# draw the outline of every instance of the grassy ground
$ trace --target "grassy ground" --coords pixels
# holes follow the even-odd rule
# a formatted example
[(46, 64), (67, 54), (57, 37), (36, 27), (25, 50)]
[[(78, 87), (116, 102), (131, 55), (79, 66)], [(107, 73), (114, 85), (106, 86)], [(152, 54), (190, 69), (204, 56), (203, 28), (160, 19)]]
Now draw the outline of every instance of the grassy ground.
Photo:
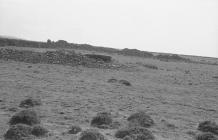
[[(123, 56), (117, 55), (112, 55), (113, 59), (117, 62), (127, 65), (129, 68), (121, 69), (106, 69), (88, 68), (80, 66), (75, 67), (59, 65), (45, 64), (34, 64), (19, 62), (0, 60), (0, 135), (2, 136), (8, 128), (7, 122), (14, 113), (22, 109), (18, 107), (20, 102), (28, 97), (37, 97), (42, 100), (43, 105), (35, 108), (39, 113), (43, 123), (49, 130), (51, 134), (47, 139), (61, 139), (66, 140), (75, 139), (77, 136), (62, 133), (68, 131), (70, 126), (74, 124), (79, 124), (83, 129), (90, 128), (90, 121), (97, 112), (104, 111), (111, 111), (114, 119), (121, 122), (124, 127), (127, 117), (138, 110), (146, 110), (149, 115), (155, 120), (155, 126), (150, 129), (158, 140), (193, 140), (193, 134), (197, 132), (197, 126), (200, 121), (207, 120), (216, 120), (218, 117), (218, 79), (213, 77), (218, 76), (218, 66), (214, 65), (199, 64), (176, 62), (164, 62), (157, 60)], [(133, 86), (127, 86), (116, 83), (108, 83), (107, 80), (112, 78), (128, 80)], [(110, 130), (105, 130), (99, 129), (107, 138), (113, 140), (116, 129)], [(149, 65), (155, 66), (159, 69), (152, 69), (152, 67), (146, 67)]]

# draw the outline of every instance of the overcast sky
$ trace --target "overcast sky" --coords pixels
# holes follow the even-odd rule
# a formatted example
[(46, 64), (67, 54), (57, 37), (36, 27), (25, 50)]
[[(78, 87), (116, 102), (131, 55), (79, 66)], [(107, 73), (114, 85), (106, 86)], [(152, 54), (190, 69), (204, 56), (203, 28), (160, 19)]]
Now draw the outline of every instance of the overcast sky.
[(56, 40), (61, 39), (76, 43), (86, 43), (94, 45), (117, 48), (134, 48), (147, 51), (186, 54), (207, 56), (218, 57), (218, 0), (0, 0), (0, 34), (19, 37), (25, 39), (46, 41), (49, 38), (56, 41)]

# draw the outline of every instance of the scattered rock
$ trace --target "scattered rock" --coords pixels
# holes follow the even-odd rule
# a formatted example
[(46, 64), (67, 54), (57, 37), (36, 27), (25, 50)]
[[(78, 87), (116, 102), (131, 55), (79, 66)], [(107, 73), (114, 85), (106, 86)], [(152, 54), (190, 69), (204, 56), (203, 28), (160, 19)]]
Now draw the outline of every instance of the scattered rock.
[(158, 67), (154, 65), (150, 64), (142, 64), (143, 67), (151, 69), (158, 70)]
[(109, 79), (107, 82), (110, 83), (114, 83), (118, 82), (118, 80), (114, 78)]
[(49, 131), (47, 129), (40, 125), (35, 125), (32, 130), (32, 135), (36, 136), (37, 137), (43, 137), (47, 135)]
[(214, 79), (218, 79), (218, 76), (213, 76)]
[(76, 134), (82, 131), (82, 128), (80, 126), (74, 125), (72, 126), (71, 126), (70, 130), (67, 132), (70, 134)]
[(37, 114), (34, 110), (23, 110), (17, 113), (13, 116), (12, 117), (9, 122), (10, 125), (13, 125), (21, 123), (23, 124), (32, 125), (38, 124), (40, 123), (40, 119)]
[(135, 113), (131, 115), (127, 118), (128, 121), (130, 126), (137, 126), (146, 127), (146, 128), (150, 127), (154, 125), (154, 122), (152, 118), (147, 114), (143, 111), (141, 111), (136, 113)]
[(94, 129), (88, 129), (84, 131), (82, 131), (82, 134), (81, 132), (80, 136), (78, 140), (108, 140), (104, 137), (105, 136), (96, 130)]
[(32, 128), (30, 126), (23, 124), (16, 124), (18, 125), (14, 125), (10, 127), (4, 135), (4, 138), (7, 140), (30, 140), (34, 138), (31, 135)]
[(112, 117), (111, 113), (105, 112), (99, 112), (101, 113), (97, 113), (97, 115), (93, 118), (91, 122), (91, 126), (97, 127), (100, 128), (108, 128), (106, 127), (112, 124)]
[(34, 71), (33, 72), (33, 73), (37, 74), (41, 73), (40, 72), (36, 70)]
[(193, 83), (189, 82), (188, 85), (193, 85)]
[(199, 122), (198, 130), (202, 131), (203, 132), (210, 132), (215, 134), (218, 135), (218, 124), (217, 126), (216, 122), (210, 121), (204, 121), (200, 123)]
[(19, 106), (20, 107), (24, 108), (28, 108), (41, 105), (41, 100), (39, 99), (27, 98), (29, 99), (26, 99), (22, 101), (21, 102)]
[[(155, 138), (151, 132), (147, 129), (143, 127), (130, 127), (128, 128), (124, 128), (119, 130), (115, 133), (115, 137), (118, 138), (124, 138), (128, 136), (130, 137), (128, 138), (134, 137), (132, 136), (137, 136), (138, 134), (138, 137), (143, 137), (147, 138), (144, 140), (154, 140)], [(138, 138), (137, 140), (139, 140)]]
[(208, 133), (203, 133), (196, 136), (196, 140), (218, 140), (218, 137), (211, 133), (207, 132)]
[(119, 80), (119, 83), (124, 85), (127, 86), (131, 86), (131, 83), (129, 81), (125, 80)]
[(185, 74), (190, 74), (190, 71), (189, 70), (185, 70)]
[(58, 113), (60, 114), (65, 114), (65, 113), (61, 111), (61, 112)]
[(11, 107), (7, 109), (9, 110), (7, 111), (15, 112), (19, 109), (15, 107)]

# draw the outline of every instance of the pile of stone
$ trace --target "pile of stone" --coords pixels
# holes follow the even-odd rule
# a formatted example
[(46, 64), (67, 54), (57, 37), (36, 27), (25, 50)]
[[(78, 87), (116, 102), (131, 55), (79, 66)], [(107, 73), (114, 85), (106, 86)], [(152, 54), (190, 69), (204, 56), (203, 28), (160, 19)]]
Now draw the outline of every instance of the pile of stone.
[(0, 48), (0, 59), (7, 60), (19, 61), (23, 62), (32, 63), (37, 63), (56, 64), (66, 65), (75, 66), (81, 65), (83, 66), (93, 68), (118, 68), (123, 67), (122, 65), (118, 64), (112, 63), (112, 59), (111, 56), (100, 55), (94, 54), (87, 54), (83, 55), (78, 53), (73, 52), (75, 51), (60, 50), (43, 52), (37, 52), (26, 50), (6, 49), (2, 48), (1, 50)]

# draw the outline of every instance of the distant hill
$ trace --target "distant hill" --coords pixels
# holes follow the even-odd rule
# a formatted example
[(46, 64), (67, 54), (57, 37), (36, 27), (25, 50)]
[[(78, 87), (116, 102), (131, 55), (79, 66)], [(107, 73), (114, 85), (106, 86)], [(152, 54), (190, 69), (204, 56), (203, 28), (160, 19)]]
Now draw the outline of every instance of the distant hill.
[(13, 39), (26, 40), (24, 39), (13, 36), (4, 35), (0, 35), (0, 39), (1, 38)]
[[(140, 57), (144, 58), (148, 58), (157, 59), (161, 61), (166, 61), (185, 62), (204, 63), (210, 64), (207, 62), (200, 62), (191, 58), (195, 57), (195, 56), (189, 57), (187, 55), (169, 54), (165, 53), (161, 53), (142, 51), (135, 49), (130, 49), (126, 48), (122, 49), (117, 49), (113, 48), (105, 47), (94, 46), (89, 44), (84, 44), (68, 43), (67, 41), (63, 40), (53, 41), (49, 40), (46, 42), (35, 41), (31, 41), (15, 37), (9, 36), (4, 36), (0, 35), (0, 46), (8, 46), (25, 47), (44, 48), (65, 48), (70, 49), (85, 50), (90, 51), (101, 52), (111, 54), (118, 54), (126, 56)], [(217, 63), (212, 63), (211, 61), (211, 64), (216, 65), (218, 65)], [(196, 56), (196, 58), (204, 58), (202, 57), (198, 57)]]

